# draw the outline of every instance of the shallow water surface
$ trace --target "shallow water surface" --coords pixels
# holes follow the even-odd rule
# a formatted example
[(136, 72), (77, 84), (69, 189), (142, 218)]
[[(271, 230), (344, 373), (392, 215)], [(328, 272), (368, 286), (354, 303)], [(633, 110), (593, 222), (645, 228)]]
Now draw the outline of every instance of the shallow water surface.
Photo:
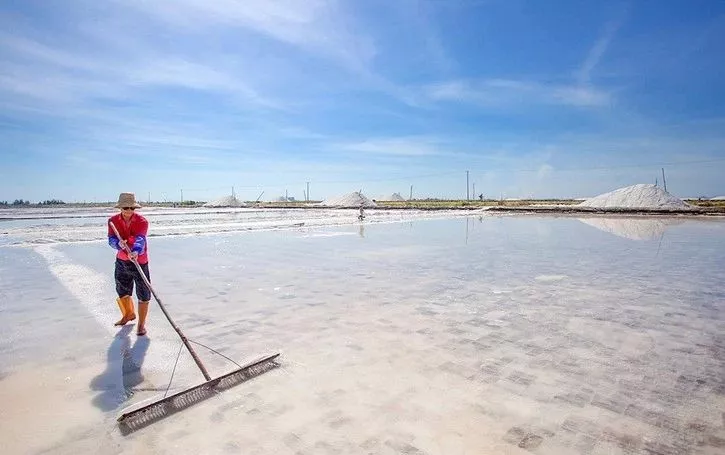
[[(113, 252), (101, 241), (1, 249), (0, 280), (3, 319), (12, 327), (38, 327), (34, 330), (15, 330), (0, 346), (0, 398), (11, 400), (0, 416), (0, 434), (16, 451), (72, 453), (101, 450), (105, 453), (235, 453), (616, 454), (724, 453), (725, 445), (725, 221), (670, 219), (497, 217), (484, 216), (378, 224), (373, 217), (362, 224), (247, 232), (225, 232), (202, 236), (163, 236), (150, 239), (151, 274), (155, 288), (186, 335), (240, 362), (280, 349), (282, 367), (129, 435), (122, 437), (113, 419), (124, 406), (164, 393), (179, 350), (179, 341), (156, 307), (151, 310), (148, 339), (138, 339), (131, 328), (114, 329)], [(183, 351), (170, 389), (177, 390), (204, 380)], [(214, 376), (234, 368), (218, 356), (198, 348)], [(26, 410), (38, 404), (45, 410), (38, 415)], [(74, 418), (61, 420), (70, 405)], [(35, 432), (22, 425), (32, 421)]]

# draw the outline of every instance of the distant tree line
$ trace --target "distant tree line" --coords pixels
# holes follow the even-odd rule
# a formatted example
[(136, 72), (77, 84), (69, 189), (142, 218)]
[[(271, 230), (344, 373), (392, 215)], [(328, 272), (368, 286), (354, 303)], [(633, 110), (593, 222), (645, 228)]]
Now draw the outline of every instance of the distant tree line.
[[(4, 207), (13, 206), (28, 206), (32, 204), (29, 200), (17, 199), (10, 203), (7, 201), (0, 201), (0, 206), (6, 206)], [(37, 205), (41, 206), (54, 205), (62, 205), (66, 203), (64, 201), (55, 199), (40, 201)]]

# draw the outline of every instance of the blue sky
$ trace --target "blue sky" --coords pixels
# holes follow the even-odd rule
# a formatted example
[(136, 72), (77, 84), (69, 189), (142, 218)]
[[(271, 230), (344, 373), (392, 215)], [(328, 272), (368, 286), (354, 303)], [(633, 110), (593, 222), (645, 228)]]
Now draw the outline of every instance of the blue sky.
[(234, 191), (244, 199), (269, 199), (286, 193), (301, 199), (308, 181), (313, 200), (362, 189), (371, 198), (394, 192), (421, 197), (461, 198), (466, 196), (466, 170), (476, 191), (488, 197), (586, 197), (636, 183), (653, 183), (665, 166), (669, 191), (683, 197), (725, 195), (725, 3), (717, 0), (624, 2), (489, 0), (279, 0), (122, 0), (4, 1), (0, 11), (0, 145), (3, 160), (0, 200), (57, 198), (69, 201), (113, 201), (121, 191), (134, 191), (143, 200), (191, 199), (210, 200)]

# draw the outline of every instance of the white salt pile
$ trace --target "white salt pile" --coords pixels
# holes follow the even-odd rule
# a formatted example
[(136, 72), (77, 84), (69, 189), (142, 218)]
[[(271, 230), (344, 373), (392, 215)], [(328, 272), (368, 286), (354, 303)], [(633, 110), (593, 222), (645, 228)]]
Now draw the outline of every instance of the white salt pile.
[(393, 201), (397, 202), (401, 201), (405, 201), (405, 199), (399, 194), (401, 193), (392, 193), (394, 194), (383, 196), (377, 199), (377, 200), (382, 201)]
[(346, 195), (326, 200), (320, 204), (324, 206), (337, 207), (360, 207), (361, 205), (364, 207), (376, 207), (377, 205), (371, 200), (365, 196), (360, 192), (353, 192)]
[(628, 208), (651, 209), (675, 209), (684, 210), (694, 208), (683, 201), (660, 188), (651, 184), (638, 184), (633, 186), (625, 187), (589, 199), (577, 205), (584, 207), (603, 208)]
[(725, 200), (725, 196), (720, 196), (712, 198), (709, 200), (718, 201)]
[(216, 208), (225, 207), (243, 207), (246, 205), (240, 201), (234, 196), (227, 196), (213, 201), (208, 202), (203, 205), (205, 207), (218, 207)]

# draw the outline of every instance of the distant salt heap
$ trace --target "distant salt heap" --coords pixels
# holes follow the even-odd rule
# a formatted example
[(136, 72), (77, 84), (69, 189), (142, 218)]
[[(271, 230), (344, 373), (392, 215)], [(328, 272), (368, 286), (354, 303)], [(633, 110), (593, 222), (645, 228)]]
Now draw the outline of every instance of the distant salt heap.
[(719, 196), (717, 197), (711, 198), (710, 200), (716, 201), (720, 201), (725, 200), (725, 196)]
[(214, 207), (218, 208), (227, 207), (244, 207), (245, 205), (243, 202), (239, 201), (236, 197), (232, 196), (227, 196), (222, 198), (212, 201), (205, 203), (202, 207)]
[(693, 207), (660, 188), (651, 184), (639, 184), (622, 188), (594, 197), (583, 202), (577, 205), (582, 207), (603, 208), (626, 208), (649, 209), (674, 210), (682, 210), (693, 209)]
[(405, 199), (398, 193), (393, 193), (393, 194), (381, 197), (376, 200), (381, 201), (392, 201), (396, 202), (405, 201)]
[(335, 207), (360, 207), (360, 205), (367, 208), (377, 206), (374, 202), (359, 192), (354, 192), (343, 196), (326, 200), (320, 204), (324, 206)]

